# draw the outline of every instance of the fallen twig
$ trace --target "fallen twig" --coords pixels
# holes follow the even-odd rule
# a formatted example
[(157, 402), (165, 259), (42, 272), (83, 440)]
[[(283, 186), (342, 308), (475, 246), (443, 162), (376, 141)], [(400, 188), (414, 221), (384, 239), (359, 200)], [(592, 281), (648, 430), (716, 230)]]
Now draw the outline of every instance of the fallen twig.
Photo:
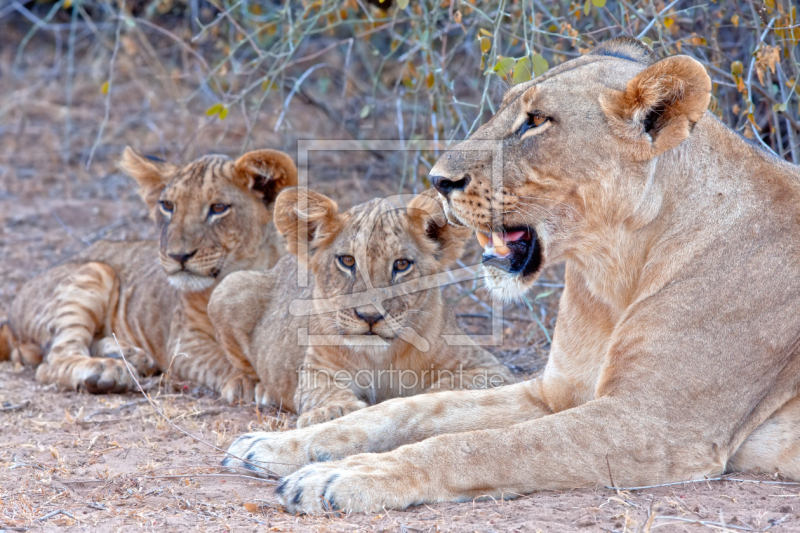
[(0, 412), (11, 411), (18, 410), (27, 407), (31, 402), (28, 398), (22, 402), (18, 404), (10, 405), (3, 404), (0, 408)]
[(37, 521), (44, 521), (57, 515), (62, 514), (74, 520), (78, 520), (74, 516), (67, 512), (63, 509), (60, 509), (49, 513), (39, 518), (35, 519)]

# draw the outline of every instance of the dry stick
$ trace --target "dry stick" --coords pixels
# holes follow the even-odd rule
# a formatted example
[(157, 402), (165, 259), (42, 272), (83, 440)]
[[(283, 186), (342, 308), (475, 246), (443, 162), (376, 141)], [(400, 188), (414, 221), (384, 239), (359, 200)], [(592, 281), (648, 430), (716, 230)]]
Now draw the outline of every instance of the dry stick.
[(237, 474), (177, 474), (175, 475), (153, 476), (145, 476), (145, 479), (171, 479), (175, 478), (179, 479), (188, 478), (213, 478), (218, 477), (227, 478), (231, 477), (236, 478), (242, 478), (250, 480), (255, 480), (271, 484), (277, 483), (275, 480), (259, 478), (255, 478), (252, 476)]
[(63, 509), (59, 509), (59, 510), (54, 511), (34, 520), (39, 521), (43, 521), (57, 515), (62, 514), (74, 520), (77, 520), (74, 516), (67, 512)]
[(763, 481), (759, 480), (750, 480), (738, 478), (734, 478), (722, 476), (723, 477), (701, 479), (697, 480), (690, 480), (645, 486), (629, 487), (604, 486), (604, 488), (619, 491), (627, 491), (648, 489), (696, 483), (716, 481), (727, 481), (743, 483), (769, 484), (782, 485), (800, 485), (800, 482)]
[(102, 136), (109, 119), (110, 111), (110, 103), (112, 91), (115, 66), (116, 59), (118, 54), (123, 17), (121, 13), (118, 20), (114, 47), (110, 61), (109, 70), (109, 76), (106, 88), (104, 117), (99, 128), (97, 136), (94, 143), (91, 148), (85, 168), (88, 171), (97, 148), (100, 143)]
[(655, 519), (673, 520), (701, 525), (709, 527), (715, 527), (725, 529), (732, 529), (744, 531), (758, 532), (762, 532), (767, 530), (780, 522), (774, 522), (762, 529), (755, 529), (748, 527), (731, 525), (727, 524), (709, 521), (705, 521), (694, 519), (684, 518), (672, 516), (656, 516)]
[(16, 405), (0, 406), (0, 412), (3, 412), (16, 410), (21, 409), (28, 406), (31, 402), (32, 401), (28, 399)]
[[(749, 105), (748, 113), (753, 113), (754, 109), (754, 105), (752, 101), (752, 74), (756, 58), (755, 53), (751, 59), (746, 83), (747, 91), (747, 98)], [(748, 119), (752, 130), (756, 139), (770, 152), (777, 156), (778, 154), (773, 151), (770, 146), (767, 145), (761, 137), (759, 132), (754, 122)], [(756, 50), (760, 47), (777, 18), (773, 17), (761, 35), (757, 44)]]
[[(171, 426), (180, 432), (196, 441), (205, 445), (228, 456), (265, 471), (268, 475), (276, 475), (275, 473), (266, 468), (234, 455), (225, 450), (223, 450), (200, 438), (195, 436), (176, 425), (159, 409), (146, 393), (143, 389), (135, 373), (126, 359), (117, 339), (115, 333), (111, 333), (117, 345), (121, 356), (129, 373), (134, 380), (139, 390), (147, 400), (156, 413), (166, 420)], [(271, 463), (274, 464), (287, 464), (285, 463)], [(302, 466), (300, 465), (290, 464), (293, 466)]]

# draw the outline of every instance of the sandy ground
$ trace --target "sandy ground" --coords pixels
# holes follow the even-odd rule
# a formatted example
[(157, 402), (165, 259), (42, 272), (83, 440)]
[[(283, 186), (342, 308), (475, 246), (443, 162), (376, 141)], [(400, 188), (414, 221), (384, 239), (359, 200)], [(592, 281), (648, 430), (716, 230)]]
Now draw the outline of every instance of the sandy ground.
[[(800, 530), (800, 485), (753, 477), (686, 484), (636, 491), (617, 491), (606, 489), (535, 493), (512, 501), (488, 501), (460, 504), (447, 503), (368, 515), (297, 517), (284, 513), (273, 494), (274, 482), (225, 473), (217, 467), (221, 455), (210, 446), (225, 447), (233, 435), (252, 429), (284, 429), (291, 426), (291, 417), (277, 412), (258, 413), (250, 406), (228, 406), (196, 389), (152, 391), (155, 404), (176, 426), (167, 423), (141, 395), (96, 396), (55, 390), (35, 383), (31, 370), (15, 371), (8, 362), (0, 364), (0, 510), (0, 531), (47, 530), (157, 531), (194, 529), (212, 531), (451, 531), (458, 532), (555, 531), (648, 531), (704, 530), (759, 531), (769, 528), (779, 531)], [(197, 438), (190, 438), (175, 426)]]
[[(537, 493), (516, 500), (434, 505), (370, 515), (297, 517), (283, 513), (273, 494), (274, 482), (228, 473), (218, 468), (221, 452), (236, 434), (251, 430), (284, 430), (293, 427), (292, 416), (280, 412), (261, 413), (246, 405), (229, 406), (189, 384), (148, 383), (160, 416), (140, 393), (95, 397), (36, 384), (32, 370), (0, 362), (0, 532), (29, 530), (174, 531), (193, 529), (213, 531), (251, 530), (268, 531), (639, 531), (728, 530), (733, 531), (800, 530), (800, 485), (778, 484), (767, 478), (687, 484), (638, 491), (588, 490)], [(121, 240), (153, 237), (153, 230), (131, 180), (115, 171), (115, 159), (127, 144), (177, 162), (211, 151), (237, 156), (249, 135), (249, 146), (291, 149), (298, 138), (348, 138), (336, 125), (320, 120), (318, 110), (295, 100), (290, 113), (291, 129), (273, 132), (280, 102), (265, 105), (264, 116), (249, 118), (258, 125), (249, 132), (244, 120), (233, 115), (222, 124), (205, 116), (202, 97), (191, 107), (173, 105), (175, 95), (192, 91), (190, 84), (154, 78), (144, 58), (122, 54), (110, 115), (90, 166), (86, 165), (103, 120), (105, 100), (99, 90), (108, 58), (102, 54), (80, 63), (73, 81), (71, 101), (65, 101), (63, 76), (52, 73), (49, 48), (38, 49), (33, 42), (29, 53), (38, 58), (12, 70), (14, 47), (0, 47), (0, 247), (0, 319), (6, 316), (11, 300), (22, 283), (100, 238)], [(538, 373), (544, 365), (556, 316), (562, 270), (557, 267), (545, 273), (542, 284), (527, 304), (505, 307), (503, 344), (489, 348), (522, 379)], [(325, 153), (311, 158), (311, 186), (338, 199), (343, 208), (379, 195), (398, 192), (392, 159), (379, 161), (366, 154)], [(471, 334), (488, 334), (490, 321), (487, 295), (466, 284), (446, 288), (448, 303), (455, 308), (463, 328)], [(473, 243), (464, 262), (475, 261), (478, 249)], [(21, 36), (4, 35), (9, 42)]]

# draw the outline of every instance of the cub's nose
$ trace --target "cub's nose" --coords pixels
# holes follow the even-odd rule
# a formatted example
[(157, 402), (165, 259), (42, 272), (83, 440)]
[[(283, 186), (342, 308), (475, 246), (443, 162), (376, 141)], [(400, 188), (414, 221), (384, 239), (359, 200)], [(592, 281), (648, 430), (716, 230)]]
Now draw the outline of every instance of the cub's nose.
[(451, 192), (455, 190), (460, 191), (465, 189), (470, 180), (469, 175), (456, 180), (439, 176), (431, 176), (430, 179), (434, 187), (438, 191), (443, 195), (446, 196)]
[(374, 326), (378, 322), (384, 318), (381, 314), (374, 315), (368, 314), (363, 314), (357, 311), (354, 311), (358, 318), (364, 321), (371, 326)]
[(178, 253), (174, 254), (172, 253), (168, 254), (170, 258), (183, 265), (191, 258), (196, 254), (197, 250), (187, 253)]

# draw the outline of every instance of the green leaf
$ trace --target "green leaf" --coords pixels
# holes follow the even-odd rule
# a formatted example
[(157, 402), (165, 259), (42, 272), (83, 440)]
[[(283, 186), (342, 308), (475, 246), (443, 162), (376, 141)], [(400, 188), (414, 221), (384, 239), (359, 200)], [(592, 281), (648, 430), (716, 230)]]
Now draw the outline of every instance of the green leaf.
[(741, 75), (743, 71), (743, 65), (741, 61), (735, 61), (731, 63), (731, 72), (734, 76), (739, 75)]
[(506, 76), (513, 68), (516, 62), (515, 58), (504, 57), (499, 59), (493, 69), (493, 71), (498, 73), (501, 76)]
[(606, 0), (592, 0), (592, 3), (595, 7), (599, 8), (603, 8), (606, 4)]
[(586, 0), (583, 11), (584, 11), (584, 15), (587, 16), (589, 15), (591, 7), (591, 0)]
[(488, 53), (490, 50), (492, 45), (491, 40), (487, 37), (482, 37), (480, 40), (480, 47), (483, 54)]
[(220, 113), (224, 107), (221, 103), (217, 103), (209, 108), (206, 112), (206, 116), (211, 116), (216, 115)]
[(101, 93), (104, 95), (108, 94), (109, 88), (109, 81), (107, 81), (103, 83), (101, 87)]
[(363, 119), (367, 118), (371, 110), (370, 105), (365, 105), (361, 110), (359, 115), (361, 119)]
[(772, 110), (774, 111), (778, 111), (783, 112), (787, 110), (787, 103), (777, 104), (777, 103), (773, 105)]
[(398, 0), (397, 3), (397, 7), (402, 10), (408, 7), (409, 3), (409, 0)]
[(535, 76), (539, 76), (546, 72), (549, 68), (549, 65), (546, 59), (540, 54), (534, 54), (532, 59), (532, 63), (533, 71)]
[(534, 299), (534, 300), (538, 300), (542, 298), (545, 298), (551, 295), (556, 291), (554, 290), (548, 290), (550, 291), (545, 291), (538, 294), (537, 295)]
[(532, 63), (529, 58), (525, 57), (517, 61), (514, 67), (514, 71), (512, 81), (514, 84), (523, 83), (530, 80), (532, 75)]
[(224, 120), (228, 115), (229, 110), (228, 109), (227, 107), (222, 107), (218, 115), (220, 120)]
[(653, 42), (652, 39), (651, 39), (647, 37), (642, 37), (640, 40), (647, 45), (647, 46), (652, 47)]

